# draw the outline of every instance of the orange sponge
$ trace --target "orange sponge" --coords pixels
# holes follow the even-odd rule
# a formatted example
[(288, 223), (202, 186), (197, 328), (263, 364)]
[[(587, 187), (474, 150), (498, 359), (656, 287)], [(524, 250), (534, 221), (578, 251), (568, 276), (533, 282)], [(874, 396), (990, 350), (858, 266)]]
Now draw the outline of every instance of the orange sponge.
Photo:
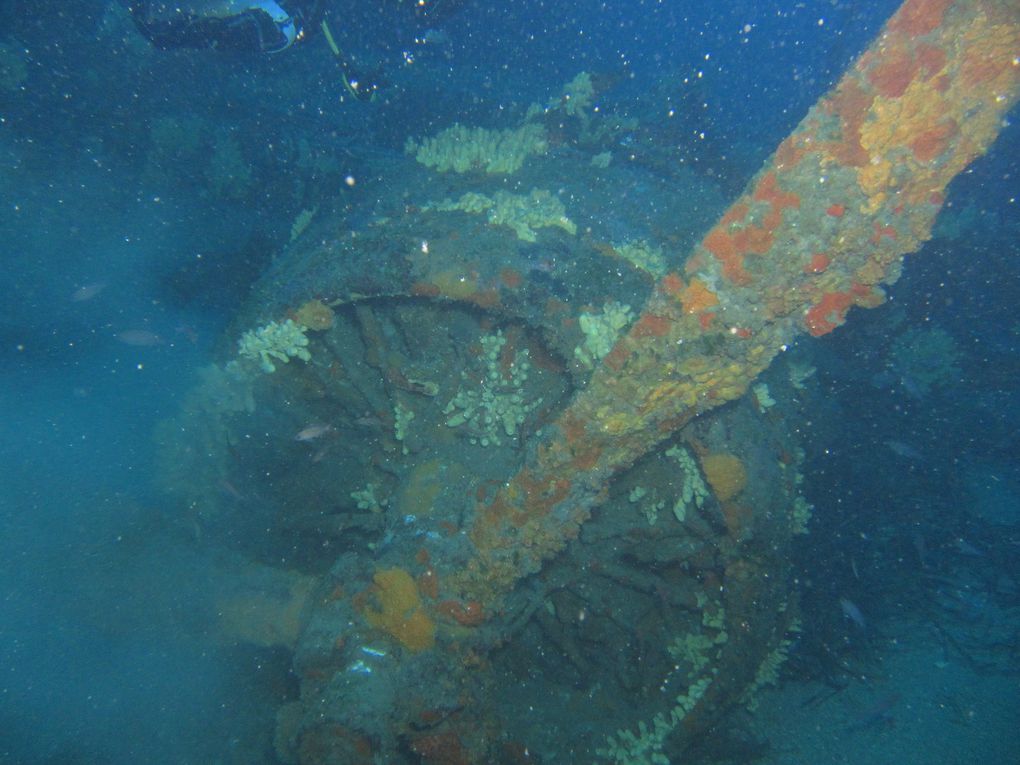
[(375, 596), (380, 606), (379, 610), (366, 606), (363, 612), (366, 621), (373, 627), (387, 632), (412, 652), (417, 652), (432, 648), (435, 643), (435, 624), (423, 608), (417, 585), (411, 575), (401, 567), (377, 570), (373, 578), (375, 585)]
[(724, 453), (706, 455), (701, 462), (702, 469), (708, 482), (717, 498), (721, 503), (726, 502), (741, 492), (746, 485), (747, 479), (746, 471), (740, 459), (733, 455)]

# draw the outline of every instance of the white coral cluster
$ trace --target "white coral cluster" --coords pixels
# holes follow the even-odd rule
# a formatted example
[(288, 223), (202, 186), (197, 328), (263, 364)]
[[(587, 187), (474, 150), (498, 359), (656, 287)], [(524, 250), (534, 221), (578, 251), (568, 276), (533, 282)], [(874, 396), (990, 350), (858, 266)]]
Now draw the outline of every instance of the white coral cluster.
[(703, 479), (694, 459), (688, 450), (679, 446), (675, 446), (666, 451), (666, 455), (677, 461), (681, 469), (681, 484), (673, 509), (673, 513), (677, 521), (681, 523), (685, 521), (688, 511), (697, 508), (701, 508), (710, 493)]
[(457, 200), (448, 199), (432, 205), (428, 205), (425, 209), (449, 212), (460, 211), (475, 214), (487, 213), (488, 221), (493, 225), (506, 225), (513, 229), (518, 238), (524, 241), (533, 242), (537, 240), (536, 228), (557, 227), (572, 235), (576, 234), (576, 225), (567, 217), (565, 208), (561, 200), (546, 190), (532, 189), (528, 195), (519, 195), (499, 190), (491, 197), (475, 192), (467, 192)]
[(311, 359), (305, 327), (289, 319), (281, 323), (271, 322), (262, 327), (245, 332), (238, 343), (238, 353), (241, 358), (258, 362), (262, 371), (266, 373), (276, 372), (276, 362), (288, 363), (292, 357), (306, 362)]
[(503, 438), (514, 438), (529, 412), (539, 405), (541, 399), (525, 403), (523, 387), (530, 369), (529, 351), (525, 349), (517, 351), (506, 375), (501, 368), (501, 357), (507, 338), (500, 332), (481, 338), (484, 357), (484, 374), (478, 383), (474, 374), (462, 373), (462, 386), (444, 409), (447, 427), (467, 426), (470, 435), (470, 443), (485, 446), (500, 446)]
[(670, 760), (664, 753), (665, 741), (682, 721), (695, 707), (706, 692), (712, 681), (711, 677), (702, 677), (690, 684), (686, 693), (678, 695), (675, 699), (675, 705), (668, 713), (660, 712), (653, 717), (651, 728), (643, 721), (638, 722), (638, 732), (636, 736), (630, 729), (621, 729), (614, 735), (609, 736), (605, 746), (596, 750), (596, 754), (618, 765), (669, 765)]
[(629, 262), (635, 267), (657, 279), (665, 275), (668, 271), (666, 257), (662, 248), (646, 240), (639, 239), (628, 241), (618, 245), (614, 245), (614, 249), (617, 254)]
[(418, 162), (440, 172), (468, 173), (480, 171), (489, 174), (510, 174), (516, 172), (530, 154), (544, 154), (548, 146), (544, 127), (536, 124), (526, 124), (516, 129), (490, 130), (478, 127), (470, 128), (457, 123), (431, 137), (424, 138), (420, 143), (410, 139), (405, 146), (406, 153), (413, 154)]
[(582, 344), (575, 348), (575, 357), (586, 367), (590, 369), (610, 352), (627, 326), (635, 317), (629, 306), (615, 301), (606, 302), (601, 313), (582, 313), (577, 321), (585, 337)]

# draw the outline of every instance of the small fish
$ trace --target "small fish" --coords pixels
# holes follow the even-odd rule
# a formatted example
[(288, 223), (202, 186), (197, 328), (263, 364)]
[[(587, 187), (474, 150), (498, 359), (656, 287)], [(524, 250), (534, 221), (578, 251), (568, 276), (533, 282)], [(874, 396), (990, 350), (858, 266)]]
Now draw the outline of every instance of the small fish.
[(924, 399), (927, 390), (913, 377), (908, 375), (903, 375), (900, 379), (900, 383), (905, 393), (912, 398), (919, 400)]
[(526, 260), (525, 265), (528, 272), (548, 275), (556, 271), (557, 267), (557, 261), (555, 255), (545, 254), (537, 254)]
[(846, 598), (841, 598), (839, 602), (842, 611), (845, 617), (849, 619), (862, 631), (867, 629), (866, 621), (860, 609), (853, 602)]
[(294, 440), (298, 442), (309, 442), (319, 438), (328, 433), (332, 432), (332, 426), (320, 423), (313, 423), (304, 427), (294, 436)]
[(437, 28), (428, 28), (415, 39), (417, 43), (423, 45), (442, 46), (450, 43), (450, 37), (447, 31)]
[(973, 545), (961, 537), (958, 537), (954, 540), (953, 545), (957, 551), (964, 555), (976, 557), (983, 557), (983, 553)]
[(125, 344), (130, 346), (143, 347), (151, 347), (161, 345), (165, 342), (159, 335), (148, 330), (138, 329), (130, 329), (118, 333), (115, 338)]
[(896, 455), (909, 460), (919, 461), (923, 459), (923, 456), (919, 450), (907, 443), (896, 440), (888, 440), (885, 445)]
[(107, 282), (95, 282), (83, 285), (75, 290), (70, 296), (71, 302), (83, 302), (91, 300), (100, 294), (107, 286)]
[(218, 488), (223, 494), (238, 502), (245, 500), (244, 496), (229, 479), (221, 478), (218, 482)]
[(912, 544), (917, 554), (921, 566), (927, 568), (927, 547), (926, 540), (920, 532), (915, 531), (911, 537)]

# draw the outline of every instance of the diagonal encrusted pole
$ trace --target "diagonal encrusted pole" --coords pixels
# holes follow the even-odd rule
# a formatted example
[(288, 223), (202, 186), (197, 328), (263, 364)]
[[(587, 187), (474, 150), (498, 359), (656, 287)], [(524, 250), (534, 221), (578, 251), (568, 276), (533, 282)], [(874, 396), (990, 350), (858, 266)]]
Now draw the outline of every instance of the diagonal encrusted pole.
[(1020, 3), (1010, 0), (907, 0), (835, 88), (816, 104), (693, 253), (683, 272), (662, 277), (637, 322), (604, 360), (585, 389), (529, 451), (525, 464), (491, 503), (478, 509), (471, 536), (477, 551), (463, 572), (447, 581), (452, 594), (489, 605), (572, 539), (604, 494), (609, 478), (703, 411), (738, 397), (783, 348), (803, 334), (824, 335), (843, 323), (851, 306), (874, 307), (883, 301), (882, 286), (898, 279), (903, 255), (914, 251), (929, 237), (948, 183), (993, 142), (1020, 90)]

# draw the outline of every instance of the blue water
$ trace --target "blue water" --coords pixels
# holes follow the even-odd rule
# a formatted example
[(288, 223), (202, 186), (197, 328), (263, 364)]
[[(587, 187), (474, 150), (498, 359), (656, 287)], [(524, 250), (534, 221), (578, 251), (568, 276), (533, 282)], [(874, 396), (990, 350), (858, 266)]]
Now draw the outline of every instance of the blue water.
[[(0, 320), (0, 763), (165, 763), (274, 762), (255, 742), (272, 722), (274, 690), (290, 684), (286, 656), (224, 649), (202, 633), (203, 613), (193, 611), (208, 567), (183, 541), (166, 546), (151, 534), (178, 510), (155, 482), (154, 428), (177, 412), (198, 368), (210, 362), (251, 285), (283, 246), (301, 209), (348, 207), (351, 228), (365, 222), (373, 182), (385, 185), (386, 158), (401, 157), (406, 137), (432, 134), (454, 121), (498, 127), (500, 111), (547, 99), (581, 69), (619, 79), (604, 105), (649, 120), (664, 113), (659, 139), (728, 198), (733, 198), (781, 140), (873, 37), (897, 3), (478, 2), (466, 2), (438, 20), (417, 21), (400, 3), (332, 1), (332, 25), (348, 55), (381, 73), (387, 84), (371, 104), (347, 98), (331, 53), (319, 36), (272, 57), (151, 49), (116, 1), (11, 1), (2, 5), (0, 83), (0, 241), (4, 286)], [(937, 570), (935, 603), (917, 616), (937, 623), (943, 640), (966, 644), (959, 621), (995, 618), (995, 641), (968, 646), (976, 664), (1015, 679), (1020, 669), (1020, 318), (1020, 132), (1013, 124), (956, 185), (936, 238), (908, 265), (887, 306), (852, 315), (847, 327), (814, 343), (807, 361), (817, 369), (804, 399), (807, 490), (816, 511), (810, 545), (799, 562), (809, 630), (848, 645), (845, 661), (881, 662), (888, 633), (882, 622), (912, 611), (909, 596), (897, 583)], [(200, 119), (205, 143), (239, 135), (252, 175), (217, 187), (197, 154), (166, 155), (153, 148), (152, 125), (171, 117)], [(893, 350), (908, 327), (935, 328), (949, 335), (956, 353), (952, 371), (927, 382)], [(840, 610), (840, 598), (851, 600), (869, 620), (866, 637)], [(1015, 723), (1020, 717), (1016, 693), (995, 703)], [(991, 743), (970, 762), (993, 761)], [(797, 671), (817, 679), (808, 660)], [(436, 42), (415, 41), (434, 29)]]

